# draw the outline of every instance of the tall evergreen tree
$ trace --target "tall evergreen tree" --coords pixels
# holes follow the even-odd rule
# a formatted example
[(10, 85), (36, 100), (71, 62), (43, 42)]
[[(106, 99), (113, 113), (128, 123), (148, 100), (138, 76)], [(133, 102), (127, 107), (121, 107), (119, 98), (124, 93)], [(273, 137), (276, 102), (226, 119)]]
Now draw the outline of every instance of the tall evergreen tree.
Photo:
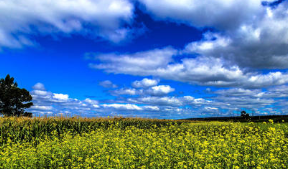
[(31, 102), (32, 98), (32, 97), (29, 92), (25, 89), (23, 89), (19, 88), (17, 83), (13, 81), (15, 79), (8, 74), (5, 78), (6, 79), (0, 79), (0, 113), (6, 116), (17, 116), (24, 115), (24, 109), (30, 107), (34, 104)]

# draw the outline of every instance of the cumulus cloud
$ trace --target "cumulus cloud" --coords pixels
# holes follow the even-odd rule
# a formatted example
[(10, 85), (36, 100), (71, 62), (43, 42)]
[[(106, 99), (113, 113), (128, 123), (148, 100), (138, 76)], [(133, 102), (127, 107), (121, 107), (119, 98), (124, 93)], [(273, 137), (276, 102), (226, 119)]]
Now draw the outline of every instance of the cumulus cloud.
[(210, 101), (202, 98), (195, 98), (191, 96), (178, 97), (168, 96), (163, 96), (159, 97), (153, 96), (147, 96), (143, 97), (133, 98), (128, 98), (127, 101), (137, 104), (145, 104), (161, 106), (170, 106), (175, 107), (189, 105), (194, 107), (197, 106), (210, 103)]
[(96, 56), (96, 58), (102, 62), (99, 64), (90, 64), (91, 68), (102, 69), (110, 73), (119, 73), (146, 76), (150, 75), (155, 76), (162, 78), (194, 83), (197, 82), (205, 83), (217, 81), (225, 83), (225, 81), (233, 81), (233, 79), (237, 80), (242, 78), (243, 72), (236, 66), (229, 68), (223, 67), (223, 60), (215, 58), (200, 57), (193, 59), (184, 58), (181, 63), (175, 63), (172, 56), (178, 53), (177, 50), (170, 48), (165, 48), (161, 49), (158, 49), (147, 51), (140, 52), (133, 54), (120, 55), (110, 54)]
[(35, 90), (31, 93), (35, 95), (33, 96), (47, 96), (51, 93), (46, 92), (48, 91), (39, 90)]
[[(287, 47), (288, 43), (281, 40), (284, 39), (279, 37), (283, 35), (284, 30), (278, 33), (276, 32), (272, 35), (279, 34), (278, 40), (271, 37), (265, 37), (260, 31), (260, 29), (252, 30), (243, 25), (238, 32), (232, 32), (231, 35), (224, 35), (214, 34), (212, 37), (216, 39), (208, 39), (204, 38), (202, 41), (192, 42), (186, 45), (184, 51), (187, 53), (218, 58), (222, 58), (224, 60), (228, 63), (237, 65), (242, 68), (263, 69), (287, 69), (288, 58), (288, 54)], [(243, 33), (244, 29), (246, 31), (244, 36)], [(268, 32), (272, 33), (272, 30)]]
[[(227, 2), (222, 0), (208, 2), (208, 7), (199, 5), (200, 4), (207, 4), (206, 0), (199, 3), (197, 3), (190, 1), (183, 1), (183, 4), (188, 5), (186, 14), (182, 9), (187, 8), (184, 6), (178, 6), (176, 5), (178, 13), (183, 13), (180, 18), (173, 14), (172, 21), (177, 22), (181, 22), (181, 18), (190, 18), (185, 23), (192, 26), (202, 26), (200, 25), (216, 28), (213, 32), (206, 32), (201, 41), (192, 42), (187, 45), (185, 49), (186, 52), (203, 56), (210, 57), (223, 58), (228, 61), (241, 67), (261, 69), (287, 69), (288, 57), (287, 42), (288, 33), (287, 29), (288, 25), (287, 15), (288, 3), (284, 1), (274, 8), (262, 5), (261, 1), (248, 1), (244, 3), (240, 1)], [(209, 16), (207, 19), (203, 18), (203, 11), (202, 7), (205, 7), (205, 11), (209, 11)], [(193, 16), (200, 19), (204, 24), (198, 24), (198, 22), (194, 22)], [(169, 8), (171, 2), (167, 1), (167, 5), (163, 4), (162, 8), (165, 12), (165, 6)], [(236, 10), (233, 8), (241, 9), (241, 5), (245, 4), (245, 10)], [(214, 3), (223, 4), (216, 8), (213, 7)], [(217, 15), (210, 16), (215, 12), (220, 14), (218, 19)], [(227, 8), (227, 10), (219, 10), (219, 7)], [(231, 15), (234, 21), (228, 21)], [(149, 6), (153, 5), (152, 3), (146, 7), (150, 10)], [(221, 19), (225, 19), (226, 22), (222, 22)], [(152, 9), (151, 13), (156, 13)], [(167, 19), (165, 16), (161, 19)], [(195, 15), (191, 15), (195, 11)], [(143, 0), (145, 5), (146, 0)], [(162, 10), (157, 11), (161, 12)]]
[(53, 95), (53, 99), (60, 100), (60, 101), (64, 101), (68, 100), (69, 96), (70, 95), (64, 94), (60, 94), (54, 93)]
[(166, 95), (171, 92), (175, 91), (175, 89), (170, 87), (169, 85), (160, 85), (158, 86), (154, 86), (147, 90), (147, 94), (148, 93), (151, 95), (157, 95), (155, 96), (160, 95)]
[(98, 117), (111, 115), (112, 116), (116, 115), (119, 116), (127, 116), (129, 117), (138, 115), (142, 117), (159, 117), (163, 115), (159, 114), (156, 115), (153, 113), (162, 111), (162, 109), (157, 105), (144, 104), (132, 103), (133, 102), (120, 103), (118, 99), (104, 101), (94, 100), (87, 98), (83, 100), (79, 100), (75, 98), (70, 98), (68, 94), (56, 93), (51, 92), (46, 90), (43, 84), (37, 84), (32, 88), (35, 89), (30, 92), (33, 98), (34, 105), (28, 110), (36, 115), (59, 115), (70, 116), (79, 115), (89, 117), (93, 117), (98, 116)]
[(260, 92), (261, 94), (261, 90), (257, 89), (251, 90), (251, 89), (235, 88), (231, 88), (233, 89), (219, 90), (218, 90), (213, 93), (220, 95), (229, 97), (234, 96), (236, 97), (247, 96), (255, 97), (259, 95)]
[(159, 82), (159, 80), (150, 79), (146, 78), (145, 78), (140, 81), (134, 81), (132, 84), (133, 87), (138, 88), (145, 88), (153, 86), (156, 86)]
[(2, 0), (0, 4), (0, 47), (14, 47), (18, 48), (29, 45), (34, 45), (35, 43), (32, 38), (32, 36), (39, 35), (47, 35), (52, 34), (56, 36), (63, 34), (80, 34), (85, 36), (88, 35), (94, 37), (101, 37), (114, 42), (118, 42), (126, 38), (133, 29), (123, 27), (124, 24), (130, 24), (133, 19), (133, 14), (134, 6), (129, 0), (99, 0), (95, 1), (91, 0), (43, 0), (39, 1), (35, 0), (16, 0), (12, 1), (8, 0)]
[[(240, 116), (235, 112), (239, 112), (243, 110), (248, 110), (253, 111), (254, 115), (261, 115), (265, 111), (269, 113), (284, 113), (286, 108), (288, 107), (287, 100), (288, 93), (287, 86), (283, 85), (283, 86), (274, 87), (269, 87), (265, 90), (261, 89), (233, 88), (226, 88), (214, 91), (210, 89), (208, 97), (204, 95), (203, 94), (203, 98), (195, 97), (188, 95), (181, 97), (169, 96), (165, 96), (160, 95), (154, 96), (152, 94), (148, 95), (140, 95), (136, 97), (128, 97), (120, 102), (135, 105), (143, 105), (156, 106), (160, 109), (156, 111), (166, 114), (164, 112), (176, 113), (180, 116), (194, 117), (199, 116)], [(152, 109), (146, 109), (146, 111), (152, 111)], [(144, 110), (144, 107), (140, 107)], [(270, 111), (269, 106), (271, 109)]]
[[(256, 71), (247, 71), (235, 64), (232, 64), (223, 58), (200, 56), (193, 58), (183, 58), (180, 62), (176, 62), (174, 55), (181, 52), (171, 48), (156, 49), (154, 50), (140, 52), (133, 54), (119, 55), (103, 54), (95, 57), (102, 63), (90, 64), (91, 68), (102, 69), (106, 71), (106, 72), (118, 74), (118, 73), (142, 76), (153, 76), (166, 79), (209, 86), (217, 86), (255, 88), (267, 87), (269, 86), (286, 84), (288, 81), (288, 76), (286, 72), (275, 71), (264, 74), (259, 73)], [(132, 83), (135, 87), (143, 85), (142, 82)], [(210, 49), (209, 45), (204, 45), (203, 49)], [(137, 59), (140, 59), (138, 63)]]
[[(247, 109), (257, 114), (263, 114), (263, 110), (271, 114), (275, 111), (280, 111), (283, 113), (287, 107), (283, 103), (287, 102), (287, 97), (288, 92), (284, 89), (287, 89), (287, 86), (276, 86), (270, 87), (265, 90), (261, 89), (252, 89), (234, 88), (217, 90), (212, 92), (214, 96), (209, 98), (213, 101), (209, 105), (217, 108), (220, 110), (240, 111), (244, 109)], [(268, 111), (268, 108), (271, 108), (271, 111)]]
[(132, 54), (105, 54), (95, 55), (95, 60), (102, 62), (98, 64), (90, 64), (90, 67), (93, 68), (99, 69), (103, 69), (110, 73), (118, 73), (147, 76), (147, 74), (145, 71), (151, 72), (157, 69), (165, 68), (172, 60), (172, 56), (177, 54), (177, 50), (176, 50), (171, 47), (166, 47), (168, 48), (159, 49), (155, 49), (148, 51), (139, 52)]
[(132, 104), (103, 104), (102, 106), (105, 108), (112, 108), (122, 110), (142, 110), (142, 108), (136, 105)]
[[(175, 89), (168, 85), (162, 85), (154, 86), (147, 88), (150, 84), (147, 84), (144, 86), (141, 83), (141, 86), (146, 87), (143, 89), (144, 88), (123, 88), (115, 90), (111, 90), (110, 93), (113, 95), (117, 95), (115, 96), (122, 95), (140, 95), (163, 96), (168, 94), (174, 91), (175, 91)], [(136, 87), (140, 87), (140, 85), (139, 83), (136, 83), (137, 84)], [(133, 83), (132, 82), (132, 86), (135, 86), (135, 83)], [(156, 84), (159, 82), (155, 83)]]
[(200, 1), (194, 0), (183, 0), (179, 1), (169, 0), (158, 1), (148, 0), (138, 0), (144, 7), (146, 11), (152, 15), (155, 20), (167, 20), (172, 22), (188, 24), (189, 25), (199, 27), (214, 27), (218, 29), (232, 29), (239, 26), (244, 22), (253, 22), (256, 18), (254, 17), (263, 15), (264, 9), (262, 9), (262, 0), (252, 0), (254, 1), (246, 0), (235, 0), (231, 1), (223, 0), (215, 0), (211, 1), (205, 0)]
[[(166, 118), (179, 118), (207, 116), (239, 116), (234, 112), (239, 112), (244, 109), (253, 111), (254, 115), (266, 113), (285, 113), (288, 107), (287, 100), (288, 94), (287, 85), (269, 87), (265, 90), (261, 89), (230, 88), (226, 88), (218, 90), (210, 90), (208, 95), (204, 95), (201, 97), (196, 97), (192, 95), (179, 96), (179, 97), (174, 96), (146, 94), (132, 95), (128, 95), (124, 97), (117, 97), (116, 99), (101, 101), (88, 98), (84, 100), (80, 100), (73, 98), (69, 98), (68, 94), (54, 93), (44, 90), (34, 90), (40, 88), (36, 88), (31, 92), (34, 104), (28, 111), (30, 111), (37, 115), (41, 114), (54, 115), (67, 115), (100, 116), (132, 116)], [(135, 89), (136, 91), (141, 90), (145, 93), (145, 91), (155, 87), (163, 86), (167, 87), (169, 85), (159, 85), (144, 89)], [(44, 84), (40, 89), (45, 89)]]
[(213, 28), (213, 32), (206, 32), (201, 41), (192, 42), (186, 46), (185, 50), (189, 53), (209, 57), (222, 58), (231, 64), (236, 65), (242, 68), (265, 69), (288, 69), (288, 59), (288, 21), (287, 17), (288, 1), (269, 1), (253, 0), (238, 0), (232, 1), (220, 0), (208, 1), (184, 0), (180, 2), (171, 0), (159, 1), (155, 2), (151, 0), (139, 0), (143, 6), (144, 10), (150, 14), (156, 20), (163, 20), (178, 23), (182, 23), (194, 27), (203, 28), (209, 27)]
[[(83, 101), (85, 105), (85, 103), (93, 107), (94, 108), (99, 108), (100, 106), (99, 107), (99, 102), (96, 100), (92, 100), (88, 98), (87, 98)], [(83, 104), (82, 103), (82, 105), (83, 105)]]
[(111, 91), (110, 90), (111, 94), (116, 95), (137, 95), (141, 93), (142, 92), (133, 88), (129, 88), (127, 89), (120, 89)]
[[(86, 113), (87, 116), (93, 116), (97, 109), (99, 108), (98, 101), (94, 100), (92, 100), (88, 98), (82, 101), (74, 98), (69, 98), (68, 94), (57, 93), (53, 93), (49, 91), (46, 91), (46, 90), (43, 84), (39, 83), (37, 83), (37, 84), (33, 86), (33, 90), (30, 92), (32, 96), (33, 100), (32, 100), (34, 104), (28, 111), (30, 111), (36, 115), (42, 114), (59, 115), (60, 112), (63, 115), (78, 115), (82, 113)], [(76, 114), (71, 114), (71, 112), (75, 113)]]
[[(275, 103), (276, 102), (272, 99), (274, 98), (263, 98), (247, 97), (232, 97), (218, 96), (218, 97), (213, 100), (215, 100), (221, 103), (226, 103), (227, 104), (226, 105), (219, 106), (224, 109), (228, 109), (232, 108), (234, 109), (235, 107), (240, 108), (255, 109), (259, 108), (258, 109), (262, 107), (269, 106)], [(227, 103), (228, 103), (229, 103), (228, 106)], [(218, 106), (220, 105), (219, 103)]]
[(157, 106), (144, 106), (142, 107), (146, 110), (154, 111), (158, 111), (161, 109)]
[(182, 104), (182, 103), (178, 98), (174, 97), (166, 97), (168, 96), (162, 97), (149, 96), (145, 97), (135, 98), (130, 98), (126, 100), (132, 103), (143, 104), (144, 104), (165, 106), (163, 105), (167, 106), (181, 106)]
[(52, 110), (54, 108), (51, 106), (42, 106), (34, 105), (32, 108), (32, 109), (37, 110), (46, 110), (44, 111), (48, 110)]

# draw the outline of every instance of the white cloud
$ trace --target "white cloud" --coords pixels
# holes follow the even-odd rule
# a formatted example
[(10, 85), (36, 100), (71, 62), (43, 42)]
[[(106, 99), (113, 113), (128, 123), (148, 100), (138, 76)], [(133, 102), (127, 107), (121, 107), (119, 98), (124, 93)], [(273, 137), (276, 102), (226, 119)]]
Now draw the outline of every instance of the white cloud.
[(144, 106), (142, 107), (146, 110), (154, 111), (158, 111), (161, 109), (157, 106)]
[[(86, 100), (81, 100), (70, 98), (68, 94), (54, 93), (47, 91), (34, 90), (30, 92), (33, 94), (33, 99), (34, 105), (28, 110), (36, 115), (42, 114), (55, 115), (61, 115), (59, 114), (65, 115), (69, 114), (69, 116), (74, 115), (89, 116), (97, 116), (118, 115), (129, 116), (129, 117), (137, 115), (142, 115), (146, 117), (153, 117), (154, 114), (151, 112), (158, 112), (162, 110), (158, 106), (146, 104), (138, 105), (129, 102), (120, 104), (117, 100), (109, 101), (108, 99), (107, 103), (101, 103), (97, 100), (93, 100), (89, 98), (84, 99)], [(138, 114), (131, 113), (137, 110)]]
[[(272, 69), (288, 69), (288, 16), (287, 12), (288, 8), (288, 2), (284, 1), (273, 7), (262, 5), (262, 0), (236, 0), (232, 1), (222, 0), (216, 0), (212, 1), (206, 0), (199, 1), (195, 0), (182, 0), (178, 2), (171, 0), (158, 1), (146, 0), (139, 0), (146, 10), (154, 19), (186, 24), (190, 26), (200, 28), (205, 27), (213, 27), (213, 33), (209, 32), (203, 35), (203, 39), (200, 41), (192, 42), (186, 46), (186, 51), (190, 51), (190, 53), (200, 55), (200, 56), (222, 58), (231, 65), (236, 65), (241, 68)], [(264, 1), (267, 2), (275, 2), (273, 1)]]
[(135, 75), (146, 76), (150, 75), (162, 78), (186, 82), (195, 83), (207, 83), (210, 81), (215, 82), (223, 82), (225, 87), (225, 82), (230, 84), (230, 81), (234, 81), (243, 78), (243, 72), (238, 68), (240, 67), (234, 66), (229, 68), (224, 66), (223, 60), (215, 58), (202, 57), (198, 57), (194, 59), (190, 59), (186, 58), (182, 59), (182, 63), (174, 63), (172, 56), (178, 52), (174, 49), (170, 48), (165, 48), (163, 49), (157, 49), (148, 51), (140, 52), (134, 54), (118, 55), (112, 54), (96, 56), (102, 63), (98, 64), (91, 64), (90, 67), (98, 69), (102, 69), (110, 73), (119, 73)]
[(122, 110), (142, 110), (142, 108), (136, 105), (132, 104), (103, 104), (100, 106), (103, 106), (105, 108), (112, 108)]
[(143, 97), (134, 99), (132, 98), (128, 99), (128, 101), (133, 102), (139, 103), (140, 104), (157, 105), (164, 106), (162, 105), (171, 106), (180, 106), (182, 105), (182, 101), (179, 99), (175, 97), (162, 97), (146, 96), (148, 97)]
[(218, 108), (212, 107), (205, 107), (205, 109), (210, 110), (218, 110)]
[(210, 53), (208, 53), (218, 48), (226, 48), (231, 43), (231, 39), (228, 38), (230, 37), (223, 37), (217, 33), (207, 32), (203, 34), (203, 39), (199, 41), (193, 42), (190, 43), (185, 46), (184, 52), (188, 52), (187, 53), (191, 52), (200, 53), (204, 55), (208, 55), (208, 57)]
[(68, 100), (69, 96), (70, 95), (64, 94), (58, 94), (54, 93), (53, 96), (54, 99), (60, 100), (64, 100), (64, 101)]
[(114, 54), (103, 54), (97, 55), (96, 54), (95, 59), (100, 61), (103, 63), (97, 64), (90, 64), (90, 68), (103, 69), (105, 70), (109, 73), (119, 73), (136, 75), (140, 75), (144, 76), (150, 73), (156, 69), (158, 69), (165, 68), (169, 62), (173, 61), (172, 56), (177, 54), (177, 50), (174, 49), (170, 47), (166, 47), (168, 48), (158, 49), (154, 49), (149, 51), (139, 52), (132, 54), (124, 54), (120, 55)]
[(262, 9), (261, 0), (212, 0), (214, 1), (204, 0), (199, 1), (197, 0), (179, 0), (181, 1), (169, 0), (156, 1), (150, 0), (139, 0), (144, 6), (148, 13), (152, 15), (155, 20), (167, 20), (173, 22), (179, 23), (183, 23), (194, 26), (199, 27), (204, 27), (208, 26), (213, 27), (217, 29), (232, 29), (239, 26), (244, 22), (253, 22), (256, 18), (258, 16), (264, 15), (265, 9)]
[[(99, 108), (100, 106), (99, 107), (99, 102), (96, 100), (92, 100), (88, 98), (86, 98), (83, 102), (90, 104), (93, 108)], [(87, 106), (87, 105), (86, 104), (86, 106)]]
[[(258, 7), (261, 14), (250, 15), (250, 19), (241, 21), (241, 24), (236, 25), (234, 29), (225, 29), (217, 32), (217, 30), (213, 33), (207, 33), (211, 36), (204, 36), (202, 41), (192, 42), (186, 46), (186, 50), (199, 55), (213, 57), (222, 58), (237, 65), (240, 67), (262, 69), (288, 69), (288, 43), (287, 39), (288, 35), (288, 21), (287, 16), (288, 2), (284, 1), (274, 8), (270, 8), (266, 6), (260, 6)], [(231, 24), (235, 24), (235, 22), (231, 22)], [(246, 12), (246, 9), (241, 11)], [(253, 22), (249, 21), (253, 20)]]
[[(67, 114), (67, 112), (74, 112), (70, 115), (76, 114), (79, 115), (84, 113), (89, 116), (93, 116), (99, 107), (98, 102), (97, 100), (92, 100), (88, 98), (82, 101), (81, 101), (77, 99), (69, 98), (69, 94), (54, 93), (44, 90), (38, 90), (39, 88), (35, 87), (33, 88), (35, 89), (30, 92), (32, 96), (34, 105), (29, 109), (28, 110), (36, 115), (41, 114), (51, 114), (52, 111), (53, 112), (52, 116), (61, 113)], [(44, 85), (42, 83), (41, 88), (45, 89)]]
[(117, 88), (118, 86), (117, 85), (112, 83), (111, 81), (107, 80), (99, 82), (99, 85), (106, 88)]
[(203, 98), (197, 98), (199, 99), (194, 99), (194, 103), (198, 104), (202, 104), (206, 102), (205, 101)]
[(54, 108), (51, 106), (41, 106), (35, 105), (31, 108), (37, 110), (51, 110)]
[(45, 96), (49, 94), (47, 91), (39, 90), (34, 90), (32, 94), (37, 95)]
[(190, 96), (184, 96), (183, 98), (188, 101), (194, 101), (196, 99), (194, 97)]
[(262, 107), (271, 105), (275, 103), (276, 102), (272, 99), (274, 98), (268, 98), (270, 99), (264, 98), (246, 97), (231, 97), (219, 96), (213, 100), (218, 100), (216, 101), (224, 103), (228, 103), (230, 104), (222, 107), (222, 106), (219, 107), (226, 108), (246, 108), (251, 109), (258, 108), (258, 109)]
[(84, 102), (95, 105), (96, 103), (96, 105), (99, 104), (97, 100), (92, 100), (88, 98), (87, 97), (84, 101)]
[(133, 87), (138, 88), (145, 88), (153, 86), (156, 86), (159, 82), (159, 80), (149, 79), (145, 78), (140, 81), (134, 81), (132, 84)]
[(175, 91), (175, 89), (170, 87), (169, 85), (160, 85), (158, 86), (154, 86), (147, 90), (147, 94), (148, 93), (152, 95), (157, 95), (155, 96), (160, 95), (165, 95), (174, 91)]
[(129, 32), (134, 31), (130, 29), (126, 29), (121, 25), (131, 23), (133, 18), (133, 13), (134, 7), (130, 1), (126, 0), (99, 0), (95, 1), (91, 0), (43, 0), (39, 1), (35, 0), (2, 0), (0, 4), (0, 47), (14, 47), (19, 48), (23, 46), (32, 45), (36, 44), (31, 38), (36, 35), (47, 35), (52, 34), (54, 37), (62, 34), (80, 34), (86, 36), (99, 37), (115, 42), (119, 42), (128, 36)]
[(37, 83), (32, 87), (34, 90), (38, 90), (42, 91), (46, 90), (43, 84), (41, 83)]
[(186, 105), (198, 106), (206, 104), (209, 104), (207, 105), (211, 104), (211, 101), (201, 98), (195, 98), (191, 96), (185, 96), (181, 98), (181, 99), (183, 103), (183, 105), (187, 104)]
[[(91, 68), (102, 69), (106, 71), (106, 72), (118, 74), (119, 73), (143, 76), (153, 76), (166, 79), (209, 86), (224, 86), (252, 88), (258, 88), (286, 84), (288, 81), (288, 74), (279, 71), (273, 72), (268, 72), (267, 74), (263, 74), (255, 72), (248, 72), (240, 67), (222, 58), (201, 56), (194, 58), (184, 58), (179, 62), (175, 62), (172, 56), (178, 52), (174, 49), (170, 48), (166, 48), (162, 49), (158, 49), (127, 55), (105, 55), (95, 56), (102, 61), (100, 64), (91, 64)], [(141, 86), (140, 82), (132, 84), (136, 87)], [(137, 62), (137, 58), (142, 59), (142, 61)], [(144, 64), (141, 66), (138, 64), (140, 63)]]
[[(262, 30), (265, 28), (253, 28), (250, 26), (242, 26), (238, 31), (229, 33), (222, 35), (217, 34), (213, 35), (216, 40), (212, 39), (207, 39), (205, 38), (201, 41), (196, 42), (192, 42), (186, 45), (184, 52), (191, 54), (197, 54), (201, 56), (220, 58), (227, 61), (227, 63), (237, 65), (242, 68), (265, 69), (287, 69), (288, 57), (288, 51), (286, 48), (288, 45), (287, 41), (282, 41), (286, 37), (284, 30), (277, 32), (270, 30)], [(269, 34), (265, 35), (265, 31), (269, 32), (273, 32), (273, 36), (276, 34), (278, 38), (273, 37)], [(285, 37), (283, 38), (279, 36), (281, 36)]]
[(133, 88), (129, 88), (131, 89), (120, 89), (111, 91), (112, 94), (117, 95), (135, 95), (140, 94), (141, 91), (139, 91)]
[[(169, 85), (162, 85), (154, 86), (153, 85), (158, 83), (158, 81), (154, 80), (147, 79), (147, 81), (146, 78), (141, 81), (136, 81), (132, 83), (132, 86), (137, 87), (144, 87), (144, 89), (127, 88), (123, 88), (115, 90), (111, 90), (110, 93), (117, 96), (120, 95), (146, 95), (161, 96), (166, 95), (174, 91), (175, 89), (170, 87)], [(153, 87), (147, 88), (149, 86), (153, 86)]]
[[(288, 98), (288, 87), (287, 85), (283, 85), (281, 86), (275, 86), (267, 89), (267, 91), (264, 91), (260, 92), (256, 95), (257, 97), (266, 98), (270, 98), (277, 99), (277, 101), (280, 101), (279, 98)], [(287, 102), (286, 99), (285, 102)]]
[[(87, 98), (84, 100), (80, 100), (71, 98), (66, 94), (58, 94), (47, 91), (35, 90), (31, 91), (33, 98), (34, 105), (28, 111), (38, 114), (44, 114), (55, 115), (61, 113), (64, 115), (70, 114), (68, 115), (97, 116), (118, 115), (131, 117), (132, 116), (149, 117), (166, 118), (171, 117), (178, 118), (206, 116), (215, 116), (240, 115), (234, 113), (246, 109), (253, 111), (254, 115), (259, 114), (263, 114), (263, 112), (274, 113), (285, 113), (288, 107), (287, 101), (288, 93), (288, 87), (285, 85), (279, 86), (269, 87), (265, 90), (259, 89), (231, 88), (226, 88), (214, 91), (214, 89), (209, 91), (208, 99), (205, 95), (201, 98), (189, 95), (186, 95), (182, 97), (157, 95), (158, 96), (144, 95), (137, 95), (122, 97), (110, 100), (94, 100)], [(145, 89), (141, 89), (144, 93), (145, 93)], [(166, 85), (158, 85), (162, 87)], [(152, 89), (151, 87), (146, 90)]]
[(215, 91), (214, 93), (221, 95), (228, 96), (226, 97), (236, 96), (234, 97), (249, 96), (254, 97), (258, 95), (260, 92), (261, 94), (261, 90), (255, 89), (254, 90), (239, 88), (234, 88), (230, 89), (224, 89)]
[(236, 110), (238, 111), (244, 108), (251, 110), (259, 110), (266, 107), (267, 106), (271, 107), (272, 105), (275, 109), (276, 104), (278, 104), (278, 101), (276, 101), (277, 97), (276, 93), (268, 87), (268, 91), (264, 91), (260, 89), (251, 89), (235, 88), (231, 88), (229, 89), (223, 89), (212, 92), (215, 96), (211, 98), (214, 102), (210, 102), (209, 106), (211, 106), (215, 107), (219, 109)]
[(248, 78), (248, 82), (251, 83), (250, 86), (259, 87), (273, 86), (278, 85), (286, 84), (288, 81), (288, 74), (277, 71), (278, 72), (270, 72), (267, 74), (251, 76)]

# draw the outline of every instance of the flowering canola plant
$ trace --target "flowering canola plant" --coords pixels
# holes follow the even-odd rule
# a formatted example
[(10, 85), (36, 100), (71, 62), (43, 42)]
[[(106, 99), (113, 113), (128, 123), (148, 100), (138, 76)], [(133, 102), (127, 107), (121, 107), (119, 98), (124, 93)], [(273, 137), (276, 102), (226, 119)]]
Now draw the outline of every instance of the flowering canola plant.
[[(0, 119), (0, 130), (1, 134), (0, 141), (1, 145), (0, 154), (0, 168), (117, 168), (210, 168), (287, 168), (288, 162), (287, 134), (288, 125), (284, 123), (255, 123), (213, 122), (184, 122), (131, 119), (130, 120), (108, 119), (102, 121), (83, 119), (19, 119), (16, 118), (12, 119)], [(109, 125), (96, 125), (95, 121), (99, 124), (106, 123)], [(5, 131), (11, 129), (10, 134)], [(78, 130), (82, 131), (80, 134)]]

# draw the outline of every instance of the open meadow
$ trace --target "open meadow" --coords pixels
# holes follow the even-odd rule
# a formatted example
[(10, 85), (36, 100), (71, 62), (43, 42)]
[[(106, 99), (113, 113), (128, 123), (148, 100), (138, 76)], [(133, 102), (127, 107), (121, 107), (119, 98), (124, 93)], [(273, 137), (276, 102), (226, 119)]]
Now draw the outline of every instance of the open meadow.
[(0, 155), (0, 168), (10, 169), (11, 168), (287, 168), (288, 162), (288, 149), (287, 144), (288, 126), (286, 122), (275, 123), (271, 120), (266, 123), (209, 122), (192, 122), (184, 121), (119, 118), (86, 119), (82, 118), (0, 118), (0, 130), (1, 134), (0, 141), (1, 146)]

